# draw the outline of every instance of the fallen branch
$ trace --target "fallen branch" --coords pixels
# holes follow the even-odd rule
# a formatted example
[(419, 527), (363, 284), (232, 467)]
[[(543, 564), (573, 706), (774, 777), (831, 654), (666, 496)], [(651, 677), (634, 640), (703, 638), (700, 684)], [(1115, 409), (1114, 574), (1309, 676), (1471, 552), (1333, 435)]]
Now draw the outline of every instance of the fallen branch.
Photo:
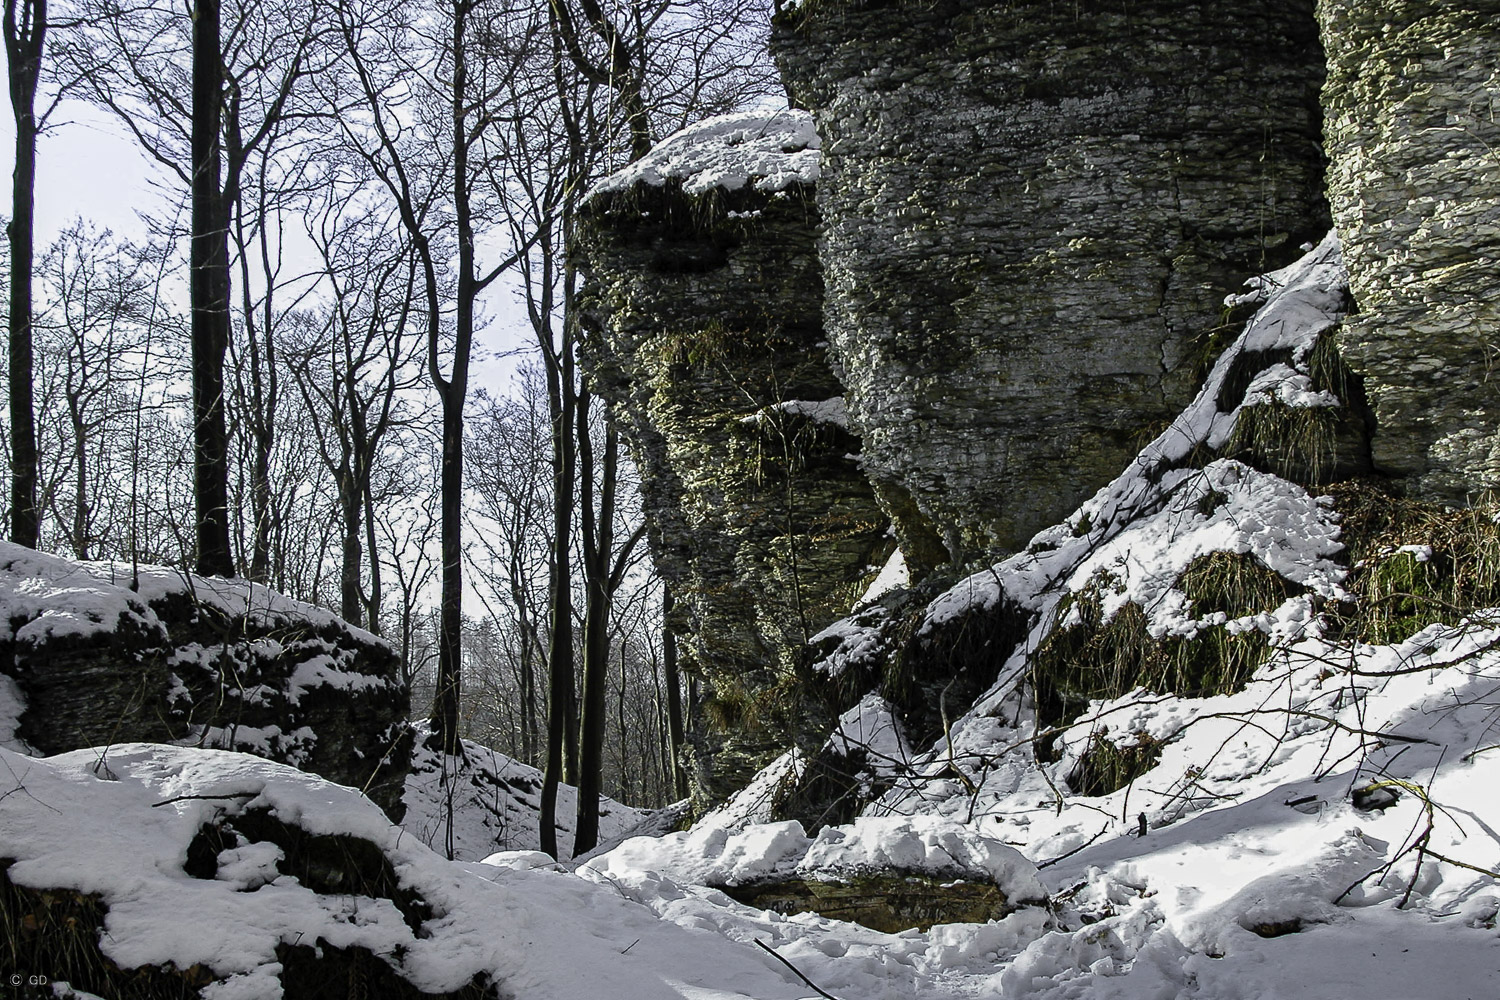
[(258, 791), (253, 792), (245, 791), (243, 792), (219, 794), (188, 794), (174, 797), (152, 804), (152, 809), (181, 801), (194, 800), (221, 800), (241, 798), (254, 798), (262, 793)]
[(827, 1000), (839, 1000), (836, 997), (820, 988), (790, 962), (762, 940), (756, 939), (755, 944), (779, 961), (791, 971), (805, 984)]

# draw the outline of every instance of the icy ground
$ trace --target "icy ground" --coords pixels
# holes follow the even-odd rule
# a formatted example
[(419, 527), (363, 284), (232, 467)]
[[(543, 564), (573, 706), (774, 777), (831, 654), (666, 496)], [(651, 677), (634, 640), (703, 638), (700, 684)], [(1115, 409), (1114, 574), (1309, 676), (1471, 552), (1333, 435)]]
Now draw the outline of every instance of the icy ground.
[[(1327, 505), (1293, 485), (1227, 460), (1192, 469), (1182, 463), (1198, 443), (1223, 439), (1235, 414), (1218, 410), (1218, 390), (1237, 352), (1288, 348), (1294, 361), (1256, 382), (1240, 405), (1328, 405), (1298, 377), (1311, 341), (1339, 317), (1343, 276), (1334, 240), (1250, 292), (1260, 309), (1190, 409), (1121, 476), (1024, 552), (963, 583), (929, 607), (933, 622), (1004, 599), (1036, 616), (1029, 648), (1069, 609), (1062, 597), (1105, 579), (1115, 607), (1128, 598), (1145, 606), (1153, 635), (1188, 635), (1205, 628), (1259, 629), (1276, 650), (1243, 691), (1230, 696), (1187, 700), (1141, 691), (1094, 705), (1063, 734), (1057, 763), (1038, 764), (1024, 688), (1025, 647), (939, 747), (909, 748), (886, 705), (870, 696), (846, 716), (831, 740), (874, 746), (891, 789), (854, 824), (809, 835), (795, 823), (760, 823), (762, 798), (800, 763), (791, 753), (740, 796), (686, 832), (631, 840), (583, 862), (555, 865), (527, 850), (450, 863), (427, 848), (435, 815), (430, 791), (399, 830), (355, 793), (278, 765), (226, 752), (135, 745), (38, 759), (0, 749), (0, 854), (16, 884), (97, 893), (109, 909), (102, 949), (119, 963), (204, 963), (218, 980), (203, 991), (212, 1000), (280, 997), (276, 943), (299, 940), (369, 948), (424, 990), (453, 989), (483, 972), (524, 1000), (706, 1000), (835, 997), (841, 1000), (1495, 1000), (1500, 994), (1500, 609), (1472, 613), (1387, 647), (1336, 641), (1321, 623), (1318, 601), (1343, 597), (1337, 520)], [(834, 875), (884, 866), (995, 880), (1016, 899), (1046, 899), (998, 921), (888, 934), (807, 914), (790, 916), (749, 908), (712, 887), (783, 874)], [(402, 881), (432, 904), (433, 915), (417, 929), (387, 899), (320, 893), (277, 871), (274, 846), (227, 848), (211, 880), (184, 873), (186, 847), (205, 822), (262, 808), (317, 833), (347, 832), (377, 844)], [(1304, 590), (1273, 611), (1230, 622), (1197, 616), (1172, 581), (1194, 557), (1213, 550), (1246, 554)], [(1066, 780), (1086, 745), (1098, 740), (1160, 742), (1161, 762), (1126, 788), (1102, 797), (1072, 794)], [(836, 628), (832, 673), (871, 653), (872, 619), (856, 615)], [(461, 839), (480, 843), (498, 828), (481, 823)], [(525, 796), (487, 815), (523, 816)], [(508, 776), (503, 761), (481, 766)]]

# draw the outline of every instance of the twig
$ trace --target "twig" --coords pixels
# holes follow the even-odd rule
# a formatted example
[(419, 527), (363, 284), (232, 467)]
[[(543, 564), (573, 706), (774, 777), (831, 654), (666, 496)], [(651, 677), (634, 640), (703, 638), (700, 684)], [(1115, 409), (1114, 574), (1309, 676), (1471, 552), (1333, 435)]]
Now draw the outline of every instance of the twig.
[(1108, 831), (1110, 825), (1105, 825), (1093, 838), (1081, 845), (1055, 858), (1042, 862), (1037, 865), (1038, 870), (1052, 866), (1088, 848)]
[(791, 971), (805, 984), (827, 1000), (839, 1000), (836, 997), (820, 988), (790, 962), (762, 940), (754, 939), (757, 945), (784, 965)]
[(258, 791), (254, 792), (247, 792), (219, 794), (188, 794), (174, 797), (152, 804), (152, 809), (177, 802), (189, 800), (213, 800), (232, 799), (245, 797), (252, 798), (262, 794)]

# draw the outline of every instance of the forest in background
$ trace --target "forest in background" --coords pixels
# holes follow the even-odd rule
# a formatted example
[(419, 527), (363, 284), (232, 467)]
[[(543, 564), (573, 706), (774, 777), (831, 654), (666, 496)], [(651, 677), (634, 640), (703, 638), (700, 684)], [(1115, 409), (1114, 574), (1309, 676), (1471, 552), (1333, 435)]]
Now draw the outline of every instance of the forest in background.
[[(7, 514), (12, 540), (79, 559), (163, 564), (252, 579), (386, 636), (401, 653), (419, 717), (430, 706), (447, 749), (462, 735), (548, 770), (549, 777), (645, 806), (679, 796), (682, 708), (672, 649), (662, 630), (662, 588), (650, 571), (632, 470), (607, 413), (578, 372), (577, 274), (567, 255), (575, 214), (590, 185), (684, 124), (781, 94), (765, 51), (768, 5), (709, 0), (358, 2), (199, 3), (6, 0), (5, 32), (18, 164), (8, 222), (8, 416), (2, 440), (13, 474)], [(104, 111), (159, 169), (159, 199), (138, 206), (139, 232), (113, 233), (81, 218), (46, 245), (33, 245), (37, 134), (62, 127), (77, 101)], [(508, 310), (520, 310), (530, 334), (510, 386), (469, 386), (470, 359)], [(97, 184), (109, 185), (109, 163), (96, 163)]]

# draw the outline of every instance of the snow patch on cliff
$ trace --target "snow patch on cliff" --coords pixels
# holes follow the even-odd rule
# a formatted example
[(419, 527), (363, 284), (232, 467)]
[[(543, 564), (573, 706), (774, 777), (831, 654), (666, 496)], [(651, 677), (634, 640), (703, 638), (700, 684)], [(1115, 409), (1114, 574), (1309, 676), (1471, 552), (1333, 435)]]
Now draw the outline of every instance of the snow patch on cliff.
[(798, 109), (739, 112), (711, 118), (683, 129), (657, 144), (647, 155), (593, 185), (586, 198), (627, 190), (640, 184), (660, 187), (670, 180), (679, 181), (685, 194), (700, 195), (717, 188), (735, 191), (749, 186), (768, 194), (816, 182), (820, 172), (820, 142), (811, 113)]

